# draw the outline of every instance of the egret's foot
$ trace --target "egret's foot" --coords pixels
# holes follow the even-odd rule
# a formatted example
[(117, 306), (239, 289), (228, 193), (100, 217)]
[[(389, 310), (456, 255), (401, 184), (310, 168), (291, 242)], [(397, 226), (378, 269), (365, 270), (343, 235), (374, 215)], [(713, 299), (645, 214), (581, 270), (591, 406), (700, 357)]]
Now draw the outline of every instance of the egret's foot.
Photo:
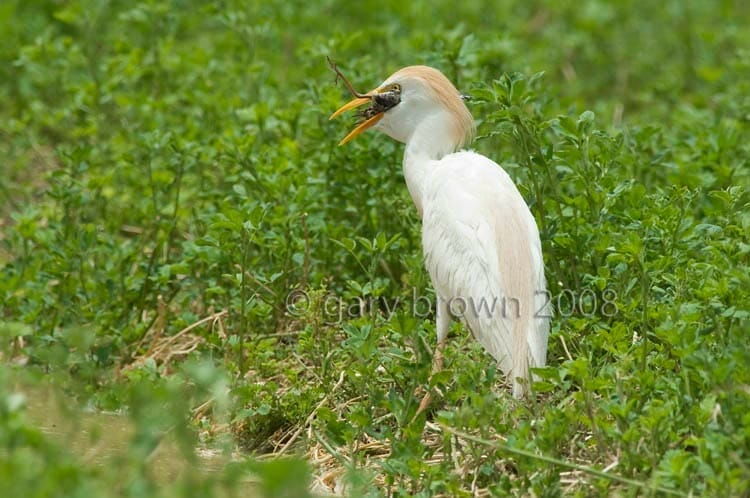
[[(432, 371), (429, 379), (432, 380), (432, 376), (443, 370), (444, 360), (443, 352), (445, 345), (445, 341), (439, 341), (433, 357)], [(428, 389), (421, 401), (416, 413), (412, 419), (412, 422), (424, 411), (428, 408), (432, 400), (432, 392)], [(416, 390), (415, 394), (418, 398), (420, 391), (424, 388), (420, 387)]]
[(412, 420), (412, 421), (416, 419), (420, 414), (428, 408), (432, 400), (432, 394), (428, 390), (422, 399), (416, 412)]

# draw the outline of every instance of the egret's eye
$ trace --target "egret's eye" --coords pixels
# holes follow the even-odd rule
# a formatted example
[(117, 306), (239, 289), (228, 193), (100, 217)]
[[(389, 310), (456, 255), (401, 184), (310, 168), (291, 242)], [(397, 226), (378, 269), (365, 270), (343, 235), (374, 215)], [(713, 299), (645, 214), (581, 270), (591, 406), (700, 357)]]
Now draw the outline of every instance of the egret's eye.
[(395, 93), (400, 93), (401, 91), (401, 86), (397, 83), (392, 83), (379, 89), (379, 92), (384, 93), (392, 92)]

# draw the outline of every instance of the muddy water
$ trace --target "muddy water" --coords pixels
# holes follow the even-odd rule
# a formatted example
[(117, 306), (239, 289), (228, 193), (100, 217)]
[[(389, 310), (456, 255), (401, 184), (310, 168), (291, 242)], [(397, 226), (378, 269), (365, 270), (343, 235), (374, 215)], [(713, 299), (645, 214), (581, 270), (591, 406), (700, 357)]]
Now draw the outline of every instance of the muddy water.
[[(16, 388), (16, 392), (22, 393), (25, 399), (26, 413), (29, 421), (39, 426), (42, 431), (52, 439), (65, 446), (84, 463), (103, 466), (111, 464), (126, 455), (134, 434), (134, 427), (128, 418), (119, 414), (85, 411), (66, 406), (63, 400), (52, 391), (40, 389)], [(232, 459), (220, 450), (207, 447), (198, 447), (195, 451), (198, 463), (194, 464), (187, 462), (179, 450), (175, 442), (166, 437), (149, 457), (149, 468), (154, 476), (164, 483), (172, 482), (186, 472), (197, 472), (205, 473), (220, 472)], [(241, 485), (242, 495), (249, 497), (258, 496), (257, 483), (248, 481)]]

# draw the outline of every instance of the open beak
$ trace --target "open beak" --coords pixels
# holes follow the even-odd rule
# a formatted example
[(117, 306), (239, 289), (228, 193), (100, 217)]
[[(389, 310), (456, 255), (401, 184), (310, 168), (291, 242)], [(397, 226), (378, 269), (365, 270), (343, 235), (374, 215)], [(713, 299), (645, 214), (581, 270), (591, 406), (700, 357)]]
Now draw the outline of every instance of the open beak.
[[(375, 125), (383, 117), (384, 109), (362, 122), (340, 141), (338, 145), (343, 145), (350, 141), (358, 135)], [(363, 97), (356, 98), (344, 105), (332, 114), (328, 119), (333, 119), (337, 117), (341, 114), (347, 111), (361, 106), (365, 104), (371, 103), (377, 92), (373, 91), (368, 93)]]

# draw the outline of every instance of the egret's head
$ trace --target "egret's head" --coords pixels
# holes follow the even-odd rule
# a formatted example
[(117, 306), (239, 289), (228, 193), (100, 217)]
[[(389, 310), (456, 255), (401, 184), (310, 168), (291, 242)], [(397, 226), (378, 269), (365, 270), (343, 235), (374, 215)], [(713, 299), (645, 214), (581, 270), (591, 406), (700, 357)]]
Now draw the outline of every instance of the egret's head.
[(467, 143), (474, 133), (474, 121), (457, 89), (439, 70), (426, 66), (409, 66), (398, 71), (385, 80), (378, 88), (344, 105), (332, 115), (331, 119), (350, 109), (369, 104), (360, 114), (362, 121), (339, 144), (344, 144), (371, 127), (383, 132), (396, 140), (407, 143), (417, 127), (426, 123), (435, 127), (435, 133), (446, 134), (446, 138), (457, 148)]

